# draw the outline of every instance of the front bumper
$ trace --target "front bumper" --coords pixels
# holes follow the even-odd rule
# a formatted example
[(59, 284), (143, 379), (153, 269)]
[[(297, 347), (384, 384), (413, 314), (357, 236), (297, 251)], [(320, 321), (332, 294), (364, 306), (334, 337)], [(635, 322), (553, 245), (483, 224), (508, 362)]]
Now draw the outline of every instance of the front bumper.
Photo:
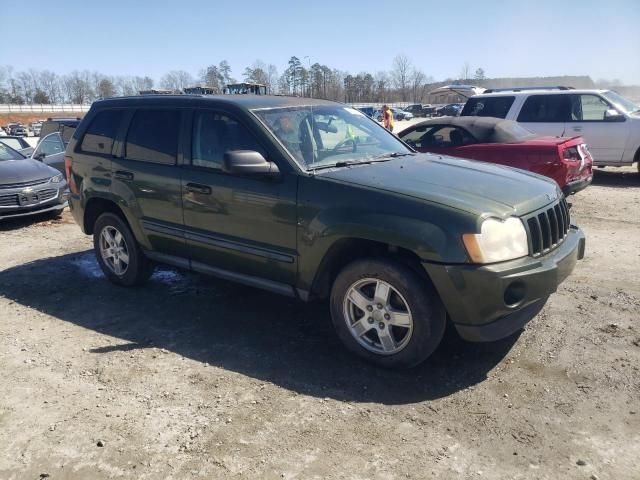
[(592, 183), (593, 175), (590, 175), (586, 178), (585, 178), (567, 183), (562, 189), (565, 196), (570, 196), (568, 195), (574, 194), (582, 190), (588, 186)]
[[(3, 200), (0, 206), (0, 220), (4, 220), (57, 211), (61, 211), (68, 206), (69, 191), (65, 181), (59, 188), (52, 188), (49, 184), (27, 191), (23, 189), (16, 189), (12, 190), (6, 189), (1, 190), (0, 199)], [(18, 198), (26, 193), (30, 198), (25, 203)], [(47, 195), (42, 197), (39, 195)]]
[(578, 260), (584, 258), (585, 236), (578, 227), (572, 225), (564, 242), (554, 250), (546, 255), (538, 258), (526, 257), (510, 261), (487, 265), (446, 265), (422, 263), (433, 282), (458, 333), (465, 339), (471, 341), (491, 341), (506, 337), (519, 330), (540, 311), (549, 295), (555, 292), (558, 286), (573, 270)]

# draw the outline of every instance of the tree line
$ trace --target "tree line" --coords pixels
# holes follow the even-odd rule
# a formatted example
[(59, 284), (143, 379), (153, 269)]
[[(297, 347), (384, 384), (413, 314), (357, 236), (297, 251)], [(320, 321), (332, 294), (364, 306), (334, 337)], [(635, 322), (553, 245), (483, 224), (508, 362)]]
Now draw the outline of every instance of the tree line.
[[(266, 85), (270, 93), (302, 96), (349, 102), (424, 102), (429, 90), (444, 83), (463, 83), (471, 78), (469, 63), (465, 64), (458, 79), (450, 78), (436, 84), (433, 78), (415, 66), (407, 56), (399, 55), (394, 58), (390, 69), (374, 72), (349, 73), (318, 62), (312, 63), (308, 57), (291, 57), (284, 72), (280, 74), (275, 65), (257, 60), (242, 71), (241, 80)], [(27, 104), (51, 104), (64, 103), (87, 104), (97, 99), (118, 96), (134, 95), (141, 91), (155, 88), (181, 92), (187, 87), (200, 86), (211, 88), (215, 93), (222, 93), (225, 85), (236, 82), (231, 65), (225, 60), (205, 66), (195, 75), (183, 70), (171, 70), (157, 80), (147, 76), (113, 76), (94, 71), (76, 70), (66, 74), (32, 68), (24, 71), (16, 71), (10, 66), (0, 66), (0, 103)], [(473, 78), (480, 80), (485, 78), (484, 69), (478, 68)]]

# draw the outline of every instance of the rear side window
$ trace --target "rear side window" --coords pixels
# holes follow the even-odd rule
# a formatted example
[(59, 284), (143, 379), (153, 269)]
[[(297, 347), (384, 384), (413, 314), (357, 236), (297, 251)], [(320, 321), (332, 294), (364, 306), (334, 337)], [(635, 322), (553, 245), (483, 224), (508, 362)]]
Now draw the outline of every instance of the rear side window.
[(472, 97), (468, 99), (461, 113), (461, 116), (473, 116), (486, 117), (505, 118), (515, 99), (515, 96), (502, 96), (498, 97)]
[(570, 95), (532, 95), (526, 99), (517, 120), (518, 122), (547, 123), (553, 123), (570, 121), (572, 108)]
[(175, 164), (177, 154), (179, 122), (179, 112), (175, 110), (160, 110), (152, 109), (136, 111), (129, 127), (125, 147), (125, 157), (129, 159), (148, 162), (166, 164)]
[(123, 110), (106, 110), (98, 113), (92, 121), (83, 138), (80, 146), (80, 150), (87, 153), (106, 154), (111, 154), (114, 141), (116, 135), (122, 118)]

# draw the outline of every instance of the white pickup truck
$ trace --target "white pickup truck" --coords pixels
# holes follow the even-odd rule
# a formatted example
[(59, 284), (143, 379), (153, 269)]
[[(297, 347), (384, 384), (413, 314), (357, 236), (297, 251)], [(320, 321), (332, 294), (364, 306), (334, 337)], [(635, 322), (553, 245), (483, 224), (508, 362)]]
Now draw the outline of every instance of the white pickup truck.
[(540, 135), (566, 137), (583, 136), (597, 166), (622, 166), (637, 163), (640, 172), (640, 107), (617, 93), (609, 90), (580, 90), (567, 87), (540, 87), (535, 88), (491, 89), (469, 98), (461, 112), (461, 116), (483, 116), (503, 118), (516, 121), (532, 132)]

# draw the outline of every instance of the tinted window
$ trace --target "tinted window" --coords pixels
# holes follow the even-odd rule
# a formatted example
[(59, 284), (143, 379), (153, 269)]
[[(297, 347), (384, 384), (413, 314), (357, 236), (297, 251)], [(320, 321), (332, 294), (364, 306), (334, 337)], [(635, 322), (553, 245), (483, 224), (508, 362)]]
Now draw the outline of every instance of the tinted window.
[(466, 102), (460, 116), (476, 116), (485, 117), (506, 118), (508, 112), (515, 99), (515, 96), (502, 96), (498, 97), (472, 97)]
[(250, 132), (242, 125), (229, 117), (215, 112), (203, 111), (198, 111), (194, 114), (192, 144), (192, 164), (196, 166), (221, 169), (223, 165), (224, 153), (233, 150), (251, 150), (258, 151), (264, 155), (264, 153)]
[(80, 149), (84, 152), (103, 154), (111, 154), (113, 143), (124, 112), (121, 110), (107, 110), (98, 113), (92, 121), (83, 138)]
[(46, 157), (47, 156), (62, 152), (63, 152), (65, 148), (59, 133), (53, 133), (43, 139), (38, 146), (34, 156), (44, 153)]
[(166, 164), (175, 164), (177, 153), (179, 121), (179, 114), (176, 110), (138, 110), (132, 119), (127, 136), (125, 148), (125, 156), (129, 159)]
[(543, 122), (548, 123), (569, 121), (571, 118), (571, 100), (569, 95), (532, 95), (526, 99), (517, 120), (520, 122), (535, 122), (539, 123)]

